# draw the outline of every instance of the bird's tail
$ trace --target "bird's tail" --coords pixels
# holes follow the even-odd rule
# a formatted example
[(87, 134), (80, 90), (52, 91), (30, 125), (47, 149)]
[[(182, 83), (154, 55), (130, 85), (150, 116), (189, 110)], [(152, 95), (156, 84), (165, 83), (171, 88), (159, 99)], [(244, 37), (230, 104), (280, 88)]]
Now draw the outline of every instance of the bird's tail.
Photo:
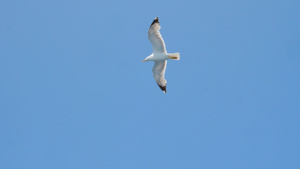
[(176, 60), (180, 60), (180, 53), (169, 53), (167, 54), (170, 59)]

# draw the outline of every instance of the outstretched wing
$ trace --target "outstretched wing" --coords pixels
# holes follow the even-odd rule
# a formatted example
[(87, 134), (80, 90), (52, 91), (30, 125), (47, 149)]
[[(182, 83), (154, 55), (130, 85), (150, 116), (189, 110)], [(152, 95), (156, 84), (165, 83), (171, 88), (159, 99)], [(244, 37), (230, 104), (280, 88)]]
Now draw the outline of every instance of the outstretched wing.
[(148, 34), (148, 38), (152, 45), (153, 49), (153, 53), (166, 53), (166, 49), (164, 41), (159, 31), (161, 27), (159, 23), (158, 17), (156, 17), (152, 23), (149, 29)]
[(163, 60), (165, 61), (155, 61), (152, 71), (153, 72), (153, 76), (158, 85), (163, 92), (166, 93), (166, 88), (167, 82), (164, 77), (165, 75), (166, 68), (167, 64), (167, 60)]

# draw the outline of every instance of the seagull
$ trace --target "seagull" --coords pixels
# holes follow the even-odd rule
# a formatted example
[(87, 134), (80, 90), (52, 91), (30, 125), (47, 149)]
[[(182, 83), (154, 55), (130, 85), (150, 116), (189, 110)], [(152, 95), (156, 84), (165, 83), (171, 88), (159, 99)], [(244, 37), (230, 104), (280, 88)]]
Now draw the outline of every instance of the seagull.
[(159, 23), (158, 17), (156, 17), (150, 26), (148, 33), (148, 38), (152, 45), (153, 49), (153, 53), (147, 57), (146, 58), (143, 62), (148, 61), (154, 61), (154, 65), (152, 69), (153, 76), (156, 82), (162, 91), (165, 93), (167, 92), (166, 88), (167, 82), (164, 77), (165, 75), (166, 68), (167, 62), (168, 59), (179, 60), (180, 60), (180, 53), (167, 53), (165, 44), (163, 39), (159, 31), (161, 27)]

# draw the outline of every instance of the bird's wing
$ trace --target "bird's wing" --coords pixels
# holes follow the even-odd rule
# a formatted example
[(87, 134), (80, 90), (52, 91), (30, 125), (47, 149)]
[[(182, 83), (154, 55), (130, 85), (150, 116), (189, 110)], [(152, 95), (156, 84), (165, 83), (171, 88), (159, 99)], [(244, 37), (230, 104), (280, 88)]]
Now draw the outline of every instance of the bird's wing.
[(165, 75), (166, 68), (167, 64), (167, 60), (163, 60), (165, 61), (155, 61), (152, 71), (153, 72), (153, 76), (158, 85), (163, 92), (166, 93), (166, 88), (167, 82), (164, 77)]
[(164, 41), (159, 31), (161, 27), (158, 20), (158, 17), (156, 17), (152, 23), (149, 29), (148, 34), (148, 38), (151, 43), (153, 47), (153, 53), (166, 53), (166, 49)]

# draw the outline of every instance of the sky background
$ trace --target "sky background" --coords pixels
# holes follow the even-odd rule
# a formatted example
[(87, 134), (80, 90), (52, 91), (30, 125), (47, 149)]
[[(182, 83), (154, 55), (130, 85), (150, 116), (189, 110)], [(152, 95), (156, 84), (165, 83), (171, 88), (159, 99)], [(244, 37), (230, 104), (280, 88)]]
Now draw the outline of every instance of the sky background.
[[(196, 0), (174, 1), (158, 0), (148, 1), (124, 0), (94, 1), (37, 1), (24, 1), (0, 0), (0, 168), (7, 169), (29, 168), (34, 169), (73, 168), (106, 169), (152, 169), (157, 168), (188, 169), (232, 169), (236, 168), (251, 169), (300, 169), (300, 164), (300, 18), (300, 1), (256, 0), (200, 1)], [(151, 23), (155, 17), (159, 17), (162, 35), (165, 41), (168, 52), (181, 52), (181, 61), (169, 61), (165, 76), (168, 82), (166, 95), (159, 89), (152, 76), (152, 62), (141, 63), (152, 51), (152, 47), (147, 38), (147, 32)]]

